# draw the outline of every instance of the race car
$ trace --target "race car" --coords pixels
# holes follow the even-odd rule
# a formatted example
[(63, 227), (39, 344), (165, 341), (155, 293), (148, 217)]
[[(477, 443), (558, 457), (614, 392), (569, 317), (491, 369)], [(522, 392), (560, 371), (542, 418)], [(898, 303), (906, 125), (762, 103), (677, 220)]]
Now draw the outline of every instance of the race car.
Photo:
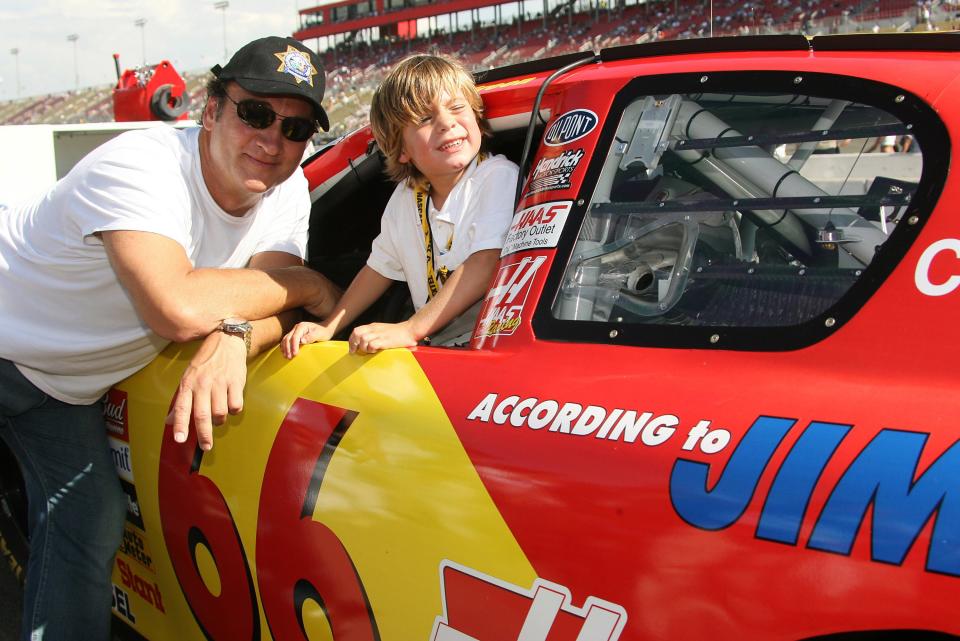
[[(953, 33), (805, 37), (796, 35), (674, 41), (574, 54), (476, 74), (493, 134), (487, 145), (521, 164), (515, 214), (468, 348), (421, 346), (353, 355), (342, 340), (307, 346), (290, 362), (275, 349), (251, 362), (244, 410), (216, 430), (213, 450), (174, 443), (166, 418), (174, 391), (196, 345), (172, 345), (149, 366), (111, 391), (105, 404), (111, 447), (130, 502), (125, 536), (115, 564), (114, 615), (129, 636), (151, 639), (398, 641), (635, 641), (655, 639), (938, 639), (960, 634), (960, 407), (955, 330), (960, 324), (960, 224), (950, 203), (960, 201), (952, 132), (960, 131), (960, 37)], [(345, 285), (363, 265), (393, 185), (383, 175), (383, 158), (366, 127), (322, 150), (305, 163), (312, 201), (310, 264)], [(17, 563), (17, 484), (15, 468), (3, 461), (3, 547)], [(358, 322), (400, 320), (411, 312), (403, 283)]]

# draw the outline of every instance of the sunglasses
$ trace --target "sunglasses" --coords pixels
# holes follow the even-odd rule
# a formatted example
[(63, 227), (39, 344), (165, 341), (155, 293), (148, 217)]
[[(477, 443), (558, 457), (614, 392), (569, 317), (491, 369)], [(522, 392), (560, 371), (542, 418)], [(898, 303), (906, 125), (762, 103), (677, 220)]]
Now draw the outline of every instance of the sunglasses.
[(240, 120), (251, 127), (260, 130), (270, 127), (278, 117), (281, 121), (280, 126), (281, 134), (287, 139), (293, 142), (303, 142), (308, 140), (319, 130), (315, 120), (306, 118), (279, 115), (267, 103), (253, 99), (247, 99), (236, 101), (225, 93), (227, 99), (236, 106), (237, 115)]

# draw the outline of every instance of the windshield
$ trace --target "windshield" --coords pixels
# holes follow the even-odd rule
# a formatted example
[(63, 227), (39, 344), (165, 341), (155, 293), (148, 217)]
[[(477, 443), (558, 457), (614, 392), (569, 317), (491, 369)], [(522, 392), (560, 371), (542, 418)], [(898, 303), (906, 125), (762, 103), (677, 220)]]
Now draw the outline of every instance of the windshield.
[(923, 157), (909, 125), (880, 108), (858, 102), (798, 94), (768, 93), (674, 93), (638, 96), (623, 109), (551, 313), (559, 320), (731, 327), (772, 327), (796, 325), (823, 313), (851, 288), (901, 221), (920, 180)]

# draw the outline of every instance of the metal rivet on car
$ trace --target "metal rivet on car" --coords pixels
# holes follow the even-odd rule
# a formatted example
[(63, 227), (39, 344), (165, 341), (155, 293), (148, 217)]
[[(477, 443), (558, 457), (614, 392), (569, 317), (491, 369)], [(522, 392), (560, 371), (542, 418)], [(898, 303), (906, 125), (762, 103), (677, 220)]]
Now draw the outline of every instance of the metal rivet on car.
[(813, 200), (814, 203), (819, 203), (821, 202), (821, 198), (819, 197), (815, 197)]
[(700, 82), (702, 83), (706, 83), (708, 80), (708, 76), (705, 75), (700, 78)]
[(836, 322), (835, 318), (831, 317), (828, 317), (825, 321), (825, 326), (829, 328), (834, 326)]
[(583, 199), (579, 199), (577, 202), (577, 203), (578, 206), (582, 206), (584, 204), (584, 200)]
[(907, 130), (912, 130), (913, 126), (913, 124), (907, 124), (906, 127)]
[(895, 101), (896, 103), (900, 103), (904, 101), (905, 100), (905, 96), (902, 94), (895, 96)]
[(798, 273), (799, 273), (800, 277), (801, 276), (805, 275), (806, 271), (805, 269), (800, 269)]
[(739, 203), (738, 200), (733, 200), (732, 202), (732, 206), (737, 207)]
[(703, 271), (703, 267), (702, 266), (698, 266), (696, 269), (696, 270), (697, 273), (701, 273)]
[(619, 332), (615, 329), (614, 329), (609, 332), (609, 337), (611, 338), (615, 338), (617, 337)]
[(793, 79), (794, 84), (800, 84), (803, 80), (802, 76), (798, 76)]
[(715, 344), (719, 342), (720, 338), (721, 337), (717, 334), (712, 334), (709, 339), (710, 343)]
[(755, 273), (755, 269), (754, 267), (750, 267), (747, 271), (748, 274), (753, 274)]
[(615, 321), (619, 323), (624, 321), (622, 316), (617, 316), (619, 317), (616, 317)]
[(862, 275), (862, 270), (856, 270), (855, 272), (855, 276), (858, 277), (861, 275)]
[(910, 216), (907, 221), (909, 225), (915, 225), (919, 220), (918, 216), (914, 215), (915, 216)]

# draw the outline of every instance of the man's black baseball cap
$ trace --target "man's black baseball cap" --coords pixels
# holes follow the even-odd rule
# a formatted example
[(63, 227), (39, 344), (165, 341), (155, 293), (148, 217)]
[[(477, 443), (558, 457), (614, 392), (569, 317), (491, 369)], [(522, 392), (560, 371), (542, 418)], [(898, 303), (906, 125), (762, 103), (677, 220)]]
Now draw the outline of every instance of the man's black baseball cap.
[(216, 65), (210, 71), (222, 81), (234, 81), (248, 92), (265, 95), (288, 95), (305, 99), (313, 105), (316, 119), (324, 131), (329, 130), (329, 119), (321, 104), (325, 87), (325, 73), (318, 57), (312, 50), (299, 41), (289, 37), (270, 36), (252, 41), (238, 50), (224, 67)]

